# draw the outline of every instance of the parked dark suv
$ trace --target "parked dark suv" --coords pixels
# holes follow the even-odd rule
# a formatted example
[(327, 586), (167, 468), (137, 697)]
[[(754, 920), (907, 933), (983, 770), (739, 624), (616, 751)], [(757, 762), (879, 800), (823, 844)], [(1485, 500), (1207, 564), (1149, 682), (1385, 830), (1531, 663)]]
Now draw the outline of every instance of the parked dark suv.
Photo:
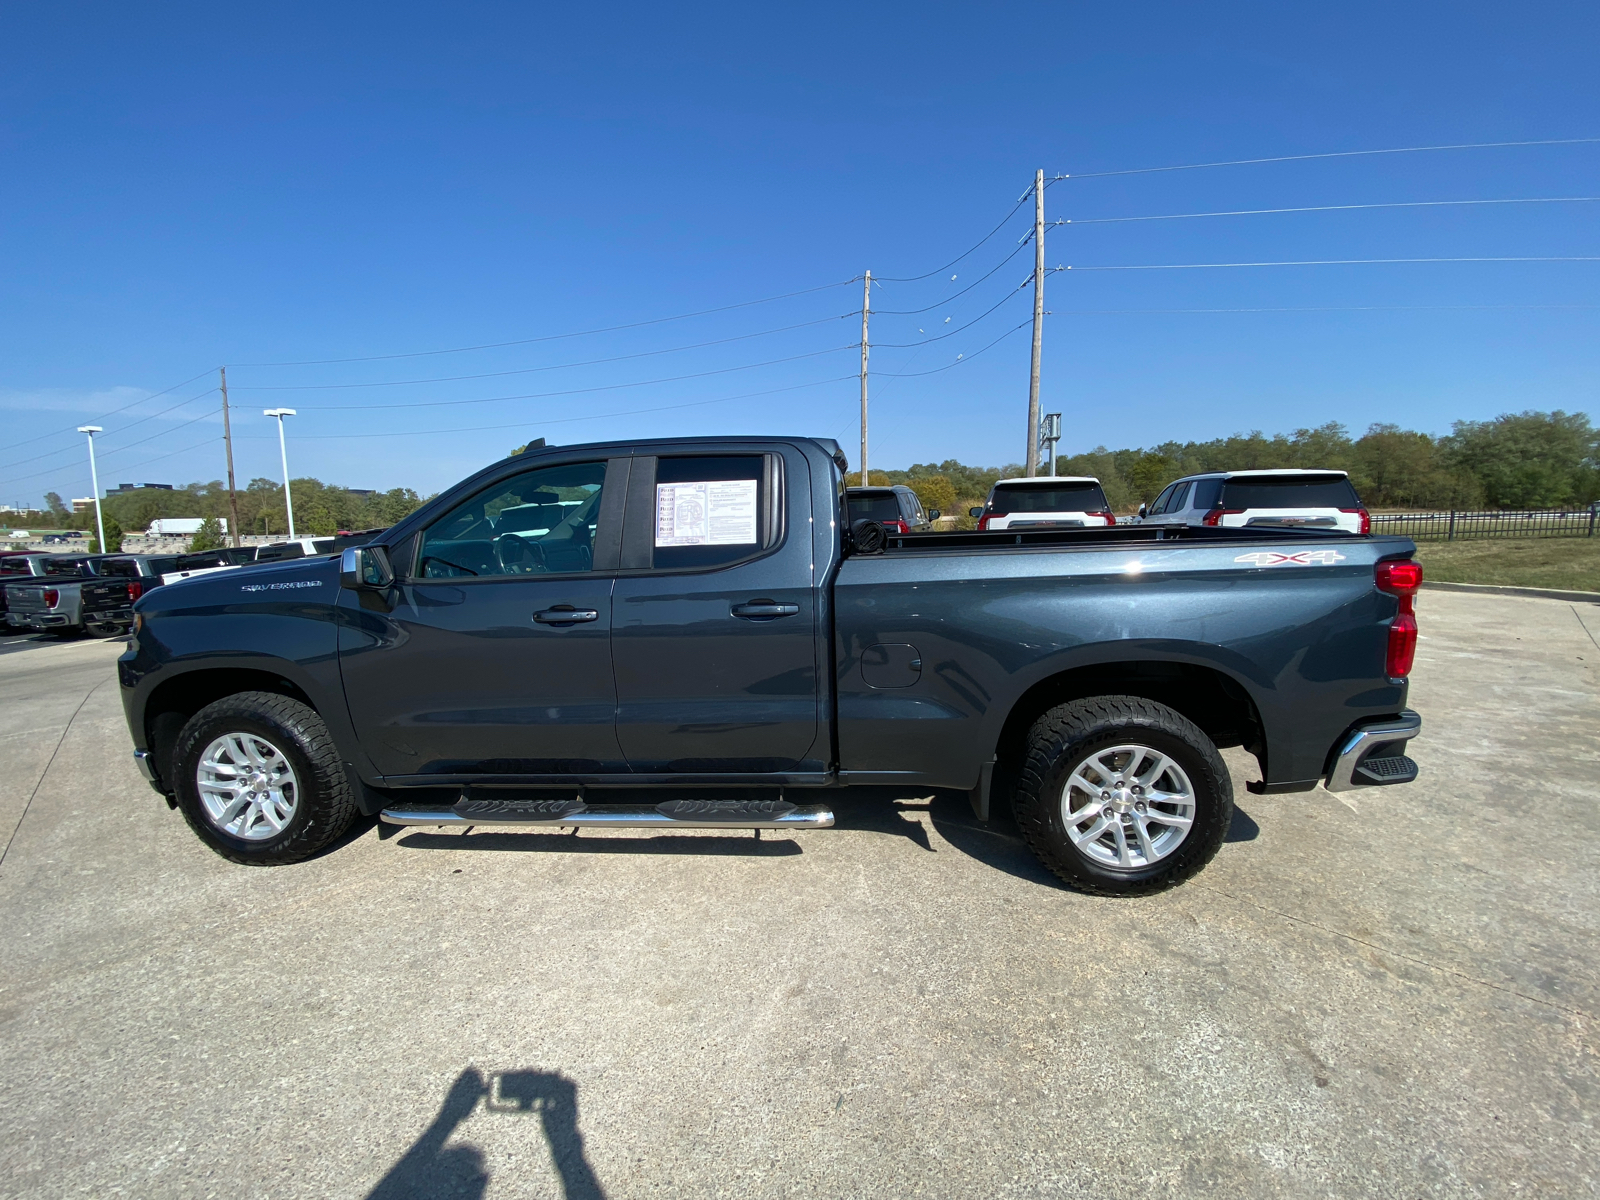
[(939, 510), (925, 511), (916, 493), (909, 487), (903, 485), (847, 488), (846, 493), (849, 520), (852, 525), (858, 520), (869, 519), (882, 524), (889, 532), (900, 533), (924, 532), (932, 530), (932, 522), (940, 517)]

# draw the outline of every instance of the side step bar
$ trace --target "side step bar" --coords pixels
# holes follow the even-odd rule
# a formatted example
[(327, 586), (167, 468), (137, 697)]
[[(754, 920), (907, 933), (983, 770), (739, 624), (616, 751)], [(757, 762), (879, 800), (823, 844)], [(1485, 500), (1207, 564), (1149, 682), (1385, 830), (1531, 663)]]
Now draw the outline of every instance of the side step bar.
[(798, 806), (786, 801), (750, 800), (671, 800), (655, 805), (588, 805), (582, 800), (515, 800), (465, 799), (450, 807), (398, 807), (382, 810), (380, 820), (390, 824), (406, 826), (472, 826), (555, 827), (800, 829), (832, 827), (835, 819), (831, 810), (821, 805)]

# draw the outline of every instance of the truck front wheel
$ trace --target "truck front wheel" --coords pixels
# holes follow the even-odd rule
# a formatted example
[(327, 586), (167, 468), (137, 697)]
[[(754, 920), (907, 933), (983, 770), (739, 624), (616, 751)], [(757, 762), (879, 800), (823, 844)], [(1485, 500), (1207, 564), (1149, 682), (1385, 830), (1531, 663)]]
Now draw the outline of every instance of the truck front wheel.
[(1103, 895), (1147, 894), (1178, 884), (1200, 870), (1218, 852), (1234, 811), (1231, 778), (1212, 741), (1192, 722), (1164, 704), (1133, 696), (1098, 696), (1049, 709), (1032, 727), (1012, 806), (1023, 836), (1040, 860), (1072, 888)]
[(174, 785), (180, 809), (194, 832), (221, 856), (242, 864), (273, 865), (305, 859), (346, 832), (354, 817), (355, 804), (330, 733), (315, 709), (290, 697), (264, 692), (243, 692), (215, 701), (196, 713), (181, 729), (174, 752)]

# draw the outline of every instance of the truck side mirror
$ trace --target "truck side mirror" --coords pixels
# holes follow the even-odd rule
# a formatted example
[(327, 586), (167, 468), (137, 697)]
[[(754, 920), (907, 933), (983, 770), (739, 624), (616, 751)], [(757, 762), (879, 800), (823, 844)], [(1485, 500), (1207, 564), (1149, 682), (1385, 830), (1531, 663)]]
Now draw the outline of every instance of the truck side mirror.
[(981, 506), (969, 509), (969, 516), (975, 519), (982, 518), (984, 510)]
[(349, 589), (372, 588), (385, 588), (394, 582), (394, 574), (385, 548), (380, 546), (365, 546), (346, 548), (341, 556), (340, 586)]
[(930, 521), (936, 521), (940, 519), (941, 515), (941, 510), (933, 509), (928, 511), (927, 516)]
[(1138, 510), (1138, 515), (1141, 519), (1147, 515), (1147, 506), (1142, 504), (1141, 504)]

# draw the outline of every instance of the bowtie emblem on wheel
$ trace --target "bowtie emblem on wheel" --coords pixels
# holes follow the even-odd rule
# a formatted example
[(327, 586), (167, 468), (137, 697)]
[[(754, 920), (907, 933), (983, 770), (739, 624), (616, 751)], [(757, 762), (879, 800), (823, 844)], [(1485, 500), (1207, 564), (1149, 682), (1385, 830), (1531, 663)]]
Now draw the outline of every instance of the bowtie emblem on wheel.
[(1330, 565), (1344, 560), (1345, 556), (1333, 550), (1313, 550), (1289, 554), (1274, 552), (1254, 552), (1236, 556), (1234, 562), (1249, 563), (1259, 567), (1268, 567), (1284, 565), (1308, 566), (1313, 565)]

